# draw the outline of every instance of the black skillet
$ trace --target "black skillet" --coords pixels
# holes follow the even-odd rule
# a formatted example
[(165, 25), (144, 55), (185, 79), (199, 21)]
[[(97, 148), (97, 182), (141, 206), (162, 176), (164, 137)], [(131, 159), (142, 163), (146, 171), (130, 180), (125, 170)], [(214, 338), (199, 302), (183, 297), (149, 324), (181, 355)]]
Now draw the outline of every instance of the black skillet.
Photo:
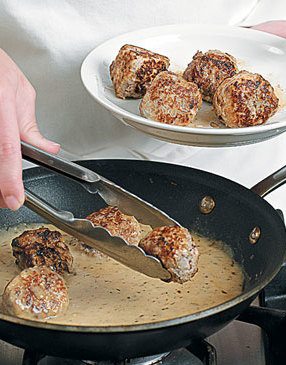
[[(227, 179), (195, 169), (162, 163), (128, 160), (93, 160), (80, 163), (141, 197), (164, 211), (187, 228), (211, 238), (224, 241), (232, 248), (234, 258), (245, 270), (245, 280), (243, 293), (232, 300), (216, 307), (189, 316), (181, 317), (179, 312), (177, 318), (162, 322), (128, 326), (106, 327), (84, 327), (55, 325), (21, 319), (0, 313), (0, 338), (14, 345), (49, 355), (76, 359), (119, 360), (161, 353), (187, 345), (194, 341), (207, 337), (222, 328), (244, 311), (261, 290), (277, 273), (284, 259), (286, 250), (286, 237), (284, 225), (278, 213), (263, 199), (252, 191)], [(42, 168), (35, 168), (24, 171), (25, 187), (41, 197), (57, 208), (73, 212), (78, 217), (85, 217), (88, 213), (104, 207), (103, 201), (97, 196), (93, 197), (77, 184), (60, 175), (48, 172)], [(21, 222), (40, 222), (44, 220), (23, 206), (18, 212), (3, 210), (0, 214), (0, 227), (12, 226)], [(215, 201), (215, 208), (207, 214), (208, 209), (202, 213), (199, 207), (202, 200), (206, 195)]]

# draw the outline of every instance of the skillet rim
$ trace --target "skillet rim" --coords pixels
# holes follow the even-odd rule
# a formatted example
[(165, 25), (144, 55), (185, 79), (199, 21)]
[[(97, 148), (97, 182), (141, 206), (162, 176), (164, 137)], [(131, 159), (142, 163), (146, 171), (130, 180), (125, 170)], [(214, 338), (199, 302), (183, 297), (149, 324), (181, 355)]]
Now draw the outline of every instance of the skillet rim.
[[(281, 256), (280, 263), (272, 273), (267, 277), (256, 287), (236, 297), (217, 306), (188, 315), (174, 318), (167, 320), (155, 322), (132, 325), (118, 326), (79, 326), (64, 324), (55, 324), (16, 317), (6, 314), (0, 312), (0, 321), (4, 321), (35, 328), (66, 332), (103, 334), (114, 333), (136, 332), (152, 330), (185, 324), (209, 317), (218, 314), (234, 307), (243, 302), (245, 302), (252, 297), (256, 297), (259, 293), (278, 273), (284, 261), (286, 254), (286, 241), (285, 239), (284, 255)], [(280, 221), (286, 236), (285, 226), (278, 213), (266, 200), (242, 185), (225, 177), (202, 170), (190, 167), (163, 162), (151, 161), (145, 161), (133, 159), (95, 159), (91, 160), (77, 160), (76, 163), (82, 164), (91, 162), (106, 163), (126, 163), (131, 161), (147, 165), (160, 165), (171, 166), (185, 170), (192, 170), (221, 181), (236, 186), (240, 189), (252, 194), (257, 199), (270, 208)], [(24, 181), (34, 180), (35, 176), (28, 176), (36, 172), (42, 179), (55, 174), (41, 167), (33, 167), (25, 170), (23, 176)]]

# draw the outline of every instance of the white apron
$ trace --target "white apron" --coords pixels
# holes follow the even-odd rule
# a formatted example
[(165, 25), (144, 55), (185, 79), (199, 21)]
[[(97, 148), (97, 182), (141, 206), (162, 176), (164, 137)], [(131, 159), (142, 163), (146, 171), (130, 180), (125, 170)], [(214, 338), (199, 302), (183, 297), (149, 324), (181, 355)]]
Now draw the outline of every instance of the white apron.
[[(80, 77), (80, 66), (86, 55), (94, 48), (103, 42), (119, 34), (151, 26), (180, 23), (209, 23), (237, 25), (253, 25), (263, 21), (286, 19), (286, 0), (280, 0), (172, 0), (84, 0), (0, 0), (0, 45), (14, 60), (23, 71), (36, 89), (37, 95), (36, 111), (39, 128), (44, 136), (61, 144), (62, 154), (77, 158), (138, 158), (143, 155), (150, 159), (186, 165), (214, 172), (239, 182), (249, 187), (270, 173), (286, 164), (285, 144), (286, 134), (265, 142), (249, 146), (215, 149), (179, 146), (151, 139), (125, 126), (91, 99), (83, 87)], [(276, 207), (286, 208), (286, 188), (282, 187), (268, 199)]]

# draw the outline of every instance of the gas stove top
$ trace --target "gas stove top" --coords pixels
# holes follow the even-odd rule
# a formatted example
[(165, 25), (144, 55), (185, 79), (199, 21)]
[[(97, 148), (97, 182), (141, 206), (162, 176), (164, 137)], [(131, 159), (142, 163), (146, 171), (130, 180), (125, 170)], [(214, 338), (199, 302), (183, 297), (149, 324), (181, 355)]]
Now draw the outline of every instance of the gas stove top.
[[(182, 348), (169, 353), (144, 358), (129, 360), (124, 362), (116, 363), (116, 365), (149, 365), (153, 364), (166, 365), (254, 365), (266, 365), (265, 356), (265, 349), (261, 334), (261, 330), (255, 326), (237, 321), (236, 320), (222, 330), (201, 343), (196, 344), (189, 348)], [(3, 365), (97, 365), (114, 365), (114, 363), (108, 362), (99, 362), (84, 360), (80, 361), (78, 360), (62, 359), (48, 356), (41, 359), (35, 353), (23, 350), (1, 341), (0, 342), (0, 364)]]

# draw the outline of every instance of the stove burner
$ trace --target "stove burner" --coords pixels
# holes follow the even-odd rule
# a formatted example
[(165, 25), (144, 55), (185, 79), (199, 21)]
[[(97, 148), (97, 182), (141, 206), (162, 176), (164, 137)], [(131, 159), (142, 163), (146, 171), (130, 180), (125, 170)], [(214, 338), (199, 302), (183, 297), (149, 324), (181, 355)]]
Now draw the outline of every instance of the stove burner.
[[(162, 364), (163, 359), (170, 354), (168, 353), (163, 353), (165, 354), (161, 354), (145, 357), (132, 359), (124, 361), (118, 362), (116, 362), (116, 365), (143, 365), (147, 365), (158, 364), (160, 361)], [(99, 362), (95, 361), (83, 360), (82, 363), (88, 365), (114, 365), (114, 362), (106, 361), (101, 361)]]
[(202, 341), (197, 343), (192, 344), (192, 346), (175, 350), (169, 353), (165, 353), (156, 355), (115, 362), (107, 361), (74, 360), (70, 359), (64, 359), (42, 355), (32, 351), (26, 350), (24, 354), (22, 365), (63, 365), (61, 364), (70, 365), (151, 365), (155, 364), (166, 365), (173, 365), (177, 364), (184, 365), (217, 365), (215, 348), (205, 341)]

